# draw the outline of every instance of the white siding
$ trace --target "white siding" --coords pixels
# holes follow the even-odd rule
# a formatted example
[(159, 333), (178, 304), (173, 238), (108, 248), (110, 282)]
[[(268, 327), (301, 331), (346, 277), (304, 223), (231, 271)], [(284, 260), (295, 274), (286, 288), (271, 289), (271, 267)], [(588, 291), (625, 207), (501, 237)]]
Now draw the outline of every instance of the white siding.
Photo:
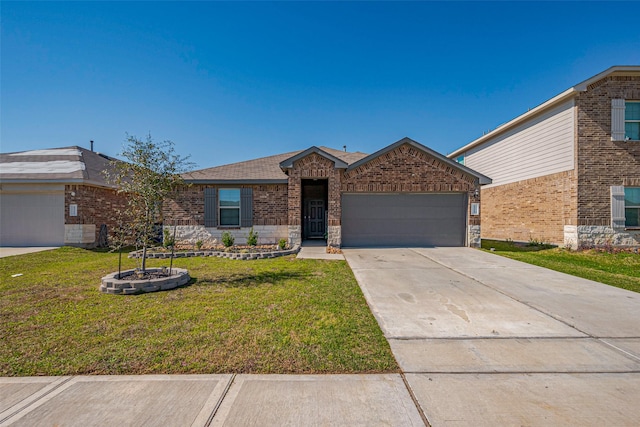
[(571, 100), (552, 109), (509, 131), (499, 135), (477, 147), (471, 149), (465, 153), (465, 165), (491, 178), (493, 182), (489, 187), (552, 174), (574, 169), (574, 102)]

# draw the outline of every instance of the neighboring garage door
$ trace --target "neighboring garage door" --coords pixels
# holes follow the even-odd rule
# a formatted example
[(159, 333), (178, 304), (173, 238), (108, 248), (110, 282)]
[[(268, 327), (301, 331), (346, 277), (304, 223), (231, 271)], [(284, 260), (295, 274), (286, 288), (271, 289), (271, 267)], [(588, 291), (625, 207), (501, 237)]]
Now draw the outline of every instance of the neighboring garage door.
[(463, 193), (402, 194), (362, 193), (344, 193), (342, 199), (342, 246), (464, 246), (466, 231), (467, 196)]
[(22, 193), (6, 193), (0, 194), (0, 246), (59, 246), (64, 244), (64, 195), (60, 193), (45, 193), (36, 194)]

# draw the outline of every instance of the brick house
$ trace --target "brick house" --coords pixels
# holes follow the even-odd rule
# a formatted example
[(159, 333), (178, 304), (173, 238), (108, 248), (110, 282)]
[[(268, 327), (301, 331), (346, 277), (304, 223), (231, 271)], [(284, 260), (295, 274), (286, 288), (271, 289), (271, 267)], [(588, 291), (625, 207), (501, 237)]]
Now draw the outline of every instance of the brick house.
[(400, 245), (475, 246), (479, 244), (480, 222), (478, 211), (480, 199), (480, 186), (491, 182), (488, 178), (408, 138), (404, 138), (371, 155), (358, 152), (348, 152), (322, 147), (311, 147), (302, 151), (293, 152), (195, 171), (183, 175), (189, 186), (180, 190), (163, 205), (164, 226), (176, 226), (177, 240), (182, 241), (218, 242), (223, 232), (230, 231), (236, 238), (236, 243), (244, 243), (251, 226), (258, 234), (260, 244), (274, 243), (283, 238), (295, 246), (306, 239), (325, 239), (330, 247)]
[(118, 195), (114, 187), (106, 182), (102, 171), (111, 168), (116, 159), (76, 146), (69, 147), (0, 154), (0, 246), (57, 246), (68, 245), (88, 247), (98, 246), (102, 224), (107, 225), (107, 232), (113, 225), (114, 210), (125, 206), (126, 200), (122, 195)]
[(491, 177), (494, 182), (482, 188), (481, 216), (483, 238), (523, 241), (534, 239), (575, 248), (607, 245), (624, 246), (640, 246), (640, 66), (615, 66), (578, 84), (452, 153), (448, 157)]

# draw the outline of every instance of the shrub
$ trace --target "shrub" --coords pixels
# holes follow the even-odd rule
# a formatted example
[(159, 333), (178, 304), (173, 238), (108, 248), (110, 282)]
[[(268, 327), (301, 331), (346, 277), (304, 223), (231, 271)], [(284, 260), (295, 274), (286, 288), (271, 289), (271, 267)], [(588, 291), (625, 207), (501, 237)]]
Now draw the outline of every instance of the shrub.
[(278, 246), (280, 250), (284, 250), (286, 248), (287, 244), (287, 240), (285, 239), (280, 239), (278, 243)]
[(232, 234), (228, 231), (226, 231), (222, 234), (221, 238), (223, 245), (228, 248), (229, 247), (233, 246), (235, 239)]
[(200, 249), (201, 249), (203, 245), (203, 241), (201, 240), (197, 240), (195, 244), (197, 250), (200, 251)]
[(247, 245), (252, 246), (256, 246), (258, 242), (258, 233), (254, 232), (253, 226), (249, 232), (248, 236), (247, 237)]
[(166, 249), (175, 245), (175, 239), (172, 237), (171, 232), (169, 227), (163, 229), (163, 245)]

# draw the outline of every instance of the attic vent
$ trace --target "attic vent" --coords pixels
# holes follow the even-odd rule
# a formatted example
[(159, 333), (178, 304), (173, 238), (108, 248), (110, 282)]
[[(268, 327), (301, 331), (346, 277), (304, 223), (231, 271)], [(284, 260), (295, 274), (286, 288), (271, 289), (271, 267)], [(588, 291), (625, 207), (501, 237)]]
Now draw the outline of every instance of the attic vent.
[(600, 86), (605, 83), (608, 79), (609, 78), (604, 78), (587, 86), (587, 89), (590, 90), (594, 89)]

